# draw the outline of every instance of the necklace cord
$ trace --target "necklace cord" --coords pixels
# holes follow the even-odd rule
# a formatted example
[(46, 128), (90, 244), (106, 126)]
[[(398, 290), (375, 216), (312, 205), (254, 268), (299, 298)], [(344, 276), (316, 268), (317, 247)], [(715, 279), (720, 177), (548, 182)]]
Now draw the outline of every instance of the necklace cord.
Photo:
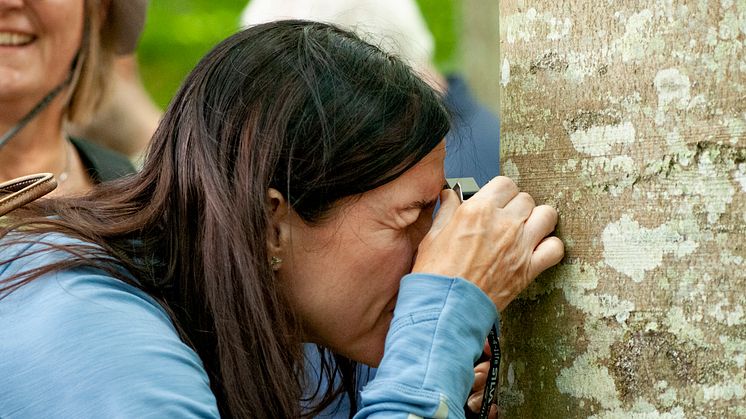
[(67, 78), (50, 91), (47, 95), (38, 102), (31, 111), (27, 113), (24, 117), (0, 137), (0, 149), (35, 117), (69, 84), (72, 79), (72, 73), (71, 71)]

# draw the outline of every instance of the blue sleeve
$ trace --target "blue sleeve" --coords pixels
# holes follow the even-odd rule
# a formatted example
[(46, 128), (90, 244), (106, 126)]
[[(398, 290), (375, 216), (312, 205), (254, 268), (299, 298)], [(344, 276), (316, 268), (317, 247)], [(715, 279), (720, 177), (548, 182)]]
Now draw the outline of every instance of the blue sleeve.
[(464, 279), (422, 274), (409, 274), (402, 280), (393, 319), (386, 340), (384, 355), (374, 380), (367, 385), (361, 395), (362, 408), (355, 417), (359, 418), (378, 417), (392, 418), (396, 417), (407, 418), (412, 416), (442, 418), (460, 418), (464, 416), (463, 407), (474, 379), (473, 364), (481, 354), (487, 335), (493, 323), (498, 322), (498, 314), (493, 302), (477, 287)]
[[(162, 307), (142, 291), (93, 269), (77, 268), (40, 277), (0, 300), (0, 405), (0, 418), (68, 417), (73, 418), (218, 418), (218, 411), (203, 365), (195, 352), (182, 342)], [(0, 270), (0, 279), (7, 279), (10, 272), (42, 266), (50, 261), (48, 254), (22, 258)]]

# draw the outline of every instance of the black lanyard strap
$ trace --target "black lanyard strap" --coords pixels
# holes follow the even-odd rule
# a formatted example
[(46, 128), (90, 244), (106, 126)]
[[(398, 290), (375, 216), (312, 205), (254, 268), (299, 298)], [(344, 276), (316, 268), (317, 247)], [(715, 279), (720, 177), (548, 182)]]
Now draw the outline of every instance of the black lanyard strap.
[(499, 369), (501, 357), (501, 354), (499, 342), (499, 333), (495, 324), (493, 325), (488, 337), (488, 341), (491, 351), (490, 365), (488, 372), (486, 384), (484, 390), (482, 403), (479, 416), (480, 419), (487, 419), (492, 404), (498, 405), (496, 396), (499, 379)]

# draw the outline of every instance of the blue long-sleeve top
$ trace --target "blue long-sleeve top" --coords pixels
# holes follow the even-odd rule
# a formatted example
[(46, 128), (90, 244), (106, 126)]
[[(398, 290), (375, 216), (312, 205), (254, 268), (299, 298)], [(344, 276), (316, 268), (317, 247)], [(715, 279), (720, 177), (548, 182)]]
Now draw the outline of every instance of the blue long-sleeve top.
[[(195, 352), (181, 340), (165, 310), (146, 293), (92, 268), (74, 268), (43, 275), (0, 300), (0, 393), (0, 418), (68, 417), (73, 418), (122, 418), (139, 417), (207, 418), (218, 417), (218, 411), (203, 364)], [(362, 408), (355, 417), (407, 417), (411, 414), (423, 417), (463, 417), (463, 407), (473, 380), (473, 363), (480, 354), (488, 331), (498, 315), (494, 305), (477, 287), (462, 279), (411, 273), (403, 278), (393, 320), (386, 339), (385, 354), (375, 379), (366, 386), (361, 396)], [(0, 247), (0, 262), (19, 255), (15, 261), (0, 265), (0, 281), (20, 272), (45, 266), (65, 256), (58, 250), (38, 252), (47, 246), (38, 244)], [(44, 242), (59, 245), (75, 243), (72, 239), (54, 235), (44, 237)]]

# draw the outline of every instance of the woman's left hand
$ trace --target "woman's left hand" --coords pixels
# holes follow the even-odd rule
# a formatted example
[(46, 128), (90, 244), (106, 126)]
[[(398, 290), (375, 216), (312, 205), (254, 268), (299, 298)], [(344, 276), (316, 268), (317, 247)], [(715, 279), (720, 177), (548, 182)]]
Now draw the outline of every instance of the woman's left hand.
[[(474, 368), (475, 379), (469, 396), (467, 400), (467, 407), (475, 416), (479, 414), (482, 405), (484, 389), (487, 379), (490, 362), (489, 359), (476, 365)], [(490, 407), (489, 419), (497, 419), (498, 415), (497, 406), (494, 405)], [(484, 352), (488, 355), (491, 355), (489, 344), (485, 344)]]

